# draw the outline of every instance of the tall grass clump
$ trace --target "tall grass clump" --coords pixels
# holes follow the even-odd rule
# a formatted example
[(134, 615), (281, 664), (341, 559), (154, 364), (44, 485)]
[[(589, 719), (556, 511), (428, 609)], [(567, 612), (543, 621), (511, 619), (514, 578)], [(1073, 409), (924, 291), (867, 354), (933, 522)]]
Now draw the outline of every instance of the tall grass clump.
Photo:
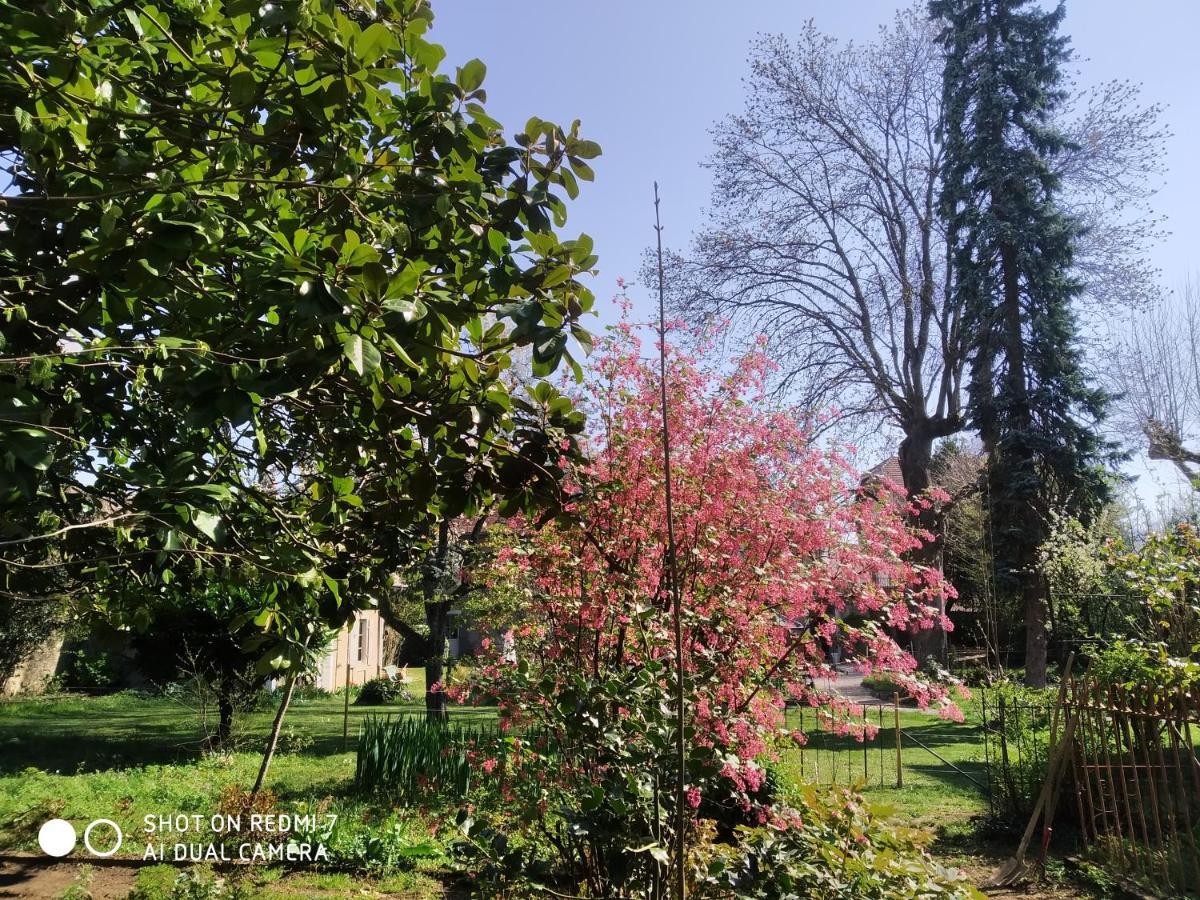
[(467, 795), (471, 779), (470, 757), (473, 748), (493, 735), (493, 730), (444, 722), (431, 722), (419, 716), (366, 716), (360, 734), (356, 768), (356, 785), (359, 790), (386, 794), (400, 801), (409, 802), (428, 799), (432, 792), (461, 800)]

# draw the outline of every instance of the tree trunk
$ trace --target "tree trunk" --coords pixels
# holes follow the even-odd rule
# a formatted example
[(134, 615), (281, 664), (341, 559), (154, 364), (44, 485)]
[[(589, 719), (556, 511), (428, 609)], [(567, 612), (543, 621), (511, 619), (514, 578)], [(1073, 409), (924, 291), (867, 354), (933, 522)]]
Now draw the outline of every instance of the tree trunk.
[(213, 746), (218, 749), (226, 748), (232, 736), (234, 713), (234, 703), (230, 691), (223, 686), (218, 685), (218, 695), (217, 699), (219, 719), (217, 730)]
[(1032, 688), (1044, 688), (1047, 684), (1047, 606), (1044, 588), (1044, 582), (1039, 573), (1030, 573), (1025, 589), (1026, 648), (1025, 653), (1025, 685)]
[[(910, 500), (928, 490), (931, 484), (933, 434), (930, 428), (917, 426), (908, 428), (897, 453), (906, 492)], [(913, 525), (934, 535), (934, 539), (911, 553), (910, 557), (914, 563), (931, 567), (940, 567), (942, 549), (941, 530), (938, 511), (932, 507), (926, 509), (918, 509), (914, 518)], [(931, 661), (945, 666), (947, 654), (947, 642), (946, 633), (939, 623), (932, 628), (919, 630), (912, 635), (913, 656), (922, 667)], [(945, 610), (943, 599), (939, 612), (944, 614)]]
[(270, 736), (256, 780), (251, 792), (252, 799), (259, 793), (262, 788), (272, 759), (277, 746), (283, 720), (293, 694), (299, 671), (295, 670), (289, 673), (283, 697), (274, 720)]
[(445, 661), (447, 653), (447, 641), (450, 601), (445, 600), (425, 603), (428, 636), (428, 654), (425, 665), (426, 681), (425, 703), (428, 720), (441, 720), (447, 718), (446, 703), (443, 680), (445, 676)]

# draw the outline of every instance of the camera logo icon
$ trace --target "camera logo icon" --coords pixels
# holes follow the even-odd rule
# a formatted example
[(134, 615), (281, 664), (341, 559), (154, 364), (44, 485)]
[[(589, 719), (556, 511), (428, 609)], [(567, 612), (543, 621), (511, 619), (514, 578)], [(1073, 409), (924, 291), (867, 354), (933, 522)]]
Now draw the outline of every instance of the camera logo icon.
[[(103, 858), (111, 857), (119, 850), (123, 840), (123, 832), (113, 820), (101, 818), (90, 822), (84, 830), (83, 839), (84, 846), (92, 856)], [(44, 853), (52, 857), (65, 857), (74, 850), (78, 841), (77, 833), (72, 823), (66, 820), (57, 818), (49, 820), (42, 825), (38, 834), (38, 843)], [(105, 829), (112, 831), (111, 846), (103, 840)]]

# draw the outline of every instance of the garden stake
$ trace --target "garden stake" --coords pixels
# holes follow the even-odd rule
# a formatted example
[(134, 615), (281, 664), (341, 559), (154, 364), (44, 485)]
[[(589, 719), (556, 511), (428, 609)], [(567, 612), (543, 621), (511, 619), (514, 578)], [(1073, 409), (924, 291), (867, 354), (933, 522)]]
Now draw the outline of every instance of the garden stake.
[(349, 652), (349, 647), (347, 646), (346, 680), (344, 704), (343, 727), (343, 735), (342, 752), (345, 753), (348, 749), (348, 723), (351, 675)]
[(1117, 764), (1120, 775), (1119, 787), (1120, 791), (1118, 798), (1125, 811), (1125, 825), (1129, 836), (1132, 858), (1135, 866), (1140, 864), (1139, 854), (1137, 848), (1136, 832), (1126, 774), (1127, 767), (1122, 749), (1122, 731), (1120, 722), (1123, 715), (1121, 708), (1114, 702), (1112, 685), (1104, 689), (1103, 705), (1109, 710), (1112, 717), (1111, 733), (1117, 756)]
[[(1142, 792), (1136, 750), (1136, 731), (1131, 719), (1131, 707), (1129, 698), (1124, 689), (1118, 686), (1116, 692), (1121, 715), (1119, 721), (1121, 732), (1121, 740), (1128, 746), (1133, 776), (1133, 784), (1139, 823), (1141, 827), (1141, 837), (1139, 845), (1149, 848), (1151, 839), (1145, 812), (1146, 807)], [(1135, 860), (1143, 870), (1149, 876), (1152, 866), (1150, 855), (1139, 850), (1135, 855)], [(1132, 834), (1136, 835), (1136, 830), (1131, 830)]]
[[(1171, 786), (1170, 771), (1167, 764), (1163, 749), (1161, 736), (1156, 734), (1154, 744), (1158, 761), (1158, 766), (1163, 782), (1163, 800), (1169, 833), (1165, 863), (1169, 871), (1171, 856), (1171, 848), (1174, 847), (1180, 871), (1186, 871), (1183, 843), (1179, 838), (1179, 831), (1176, 812), (1178, 793)], [(1165, 695), (1155, 692), (1151, 697), (1152, 711), (1155, 718), (1156, 732), (1160, 721), (1166, 726), (1170, 720), (1170, 712), (1164, 707)]]
[[(1186, 780), (1180, 752), (1180, 735), (1175, 721), (1182, 720), (1186, 715), (1181, 692), (1168, 699), (1167, 718), (1168, 728), (1178, 781), (1177, 796), (1183, 793)], [(1180, 807), (1183, 820), (1183, 830), (1191, 849), (1191, 860), (1194, 871), (1195, 880), (1192, 884), (1193, 888), (1200, 887), (1200, 851), (1197, 847), (1190, 809), (1190, 800), (1184, 795)], [(1186, 869), (1181, 864), (1181, 877), (1186, 882)], [(1172, 710), (1172, 706), (1177, 705), (1177, 709)]]
[(1154, 774), (1154, 764), (1150, 752), (1150, 727), (1151, 721), (1148, 716), (1148, 711), (1143, 697), (1136, 697), (1134, 737), (1141, 746), (1147, 778), (1149, 803), (1152, 814), (1153, 833), (1159, 849), (1159, 860), (1164, 883), (1169, 883), (1170, 874), (1167, 861), (1168, 855), (1168, 845), (1162, 830), (1162, 816), (1160, 810), (1158, 790)]
[(680, 595), (676, 567), (676, 549), (673, 522), (672, 479), (667, 401), (667, 375), (665, 341), (665, 301), (661, 219), (658, 186), (655, 180), (654, 185), (655, 226), (657, 245), (657, 272), (658, 278), (660, 387), (667, 537), (666, 573), (671, 600), (676, 664), (675, 682), (677, 778), (675, 788), (675, 809), (677, 822), (675, 864), (675, 892), (678, 900), (686, 900), (686, 756), (684, 666)]
[(884, 749), (883, 732), (884, 734), (883, 717), (883, 704), (882, 700), (877, 706), (878, 731), (879, 745), (880, 773), (880, 785), (883, 785), (885, 769)]
[(1108, 784), (1108, 791), (1112, 798), (1113, 808), (1113, 819), (1122, 861), (1124, 863), (1126, 842), (1121, 816), (1120, 804), (1116, 788), (1106, 725), (1107, 714), (1105, 705), (1101, 696), (1102, 686), (1097, 682), (1090, 686), (1096, 708), (1097, 731)]

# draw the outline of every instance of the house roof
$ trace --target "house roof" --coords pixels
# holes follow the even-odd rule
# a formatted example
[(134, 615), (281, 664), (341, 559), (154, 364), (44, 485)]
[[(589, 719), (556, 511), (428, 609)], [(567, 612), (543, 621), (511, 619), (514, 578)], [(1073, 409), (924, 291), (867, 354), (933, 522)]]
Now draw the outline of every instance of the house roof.
[(863, 477), (864, 481), (871, 479), (880, 481), (887, 479), (902, 487), (904, 483), (903, 473), (897, 456), (893, 455), (870, 469)]

